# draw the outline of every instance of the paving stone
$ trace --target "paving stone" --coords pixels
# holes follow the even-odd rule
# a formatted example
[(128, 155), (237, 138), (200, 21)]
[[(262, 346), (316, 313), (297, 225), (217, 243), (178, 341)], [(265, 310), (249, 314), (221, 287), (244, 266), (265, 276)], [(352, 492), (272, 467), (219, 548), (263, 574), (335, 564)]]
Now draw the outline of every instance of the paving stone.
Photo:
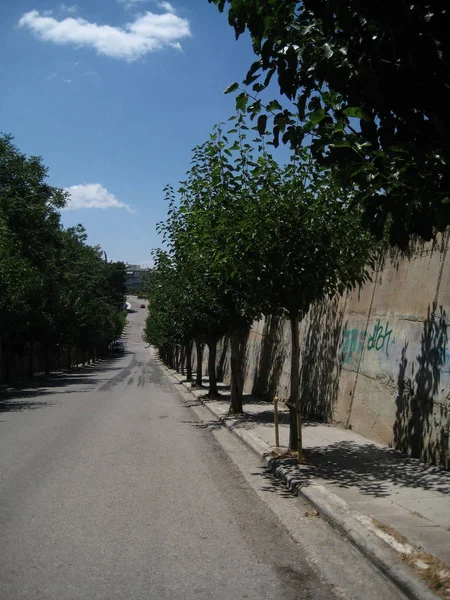
[(438, 498), (430, 494), (428, 497), (414, 498), (399, 497), (393, 501), (412, 512), (417, 512), (437, 525), (444, 527), (450, 527), (450, 499)]

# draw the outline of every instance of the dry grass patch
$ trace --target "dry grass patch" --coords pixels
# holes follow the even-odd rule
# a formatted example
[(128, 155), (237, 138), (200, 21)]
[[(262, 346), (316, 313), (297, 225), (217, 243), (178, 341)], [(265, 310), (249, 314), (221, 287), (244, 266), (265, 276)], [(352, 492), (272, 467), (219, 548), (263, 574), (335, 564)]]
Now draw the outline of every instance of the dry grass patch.
[(450, 566), (439, 559), (425, 552), (415, 552), (411, 554), (402, 554), (403, 561), (410, 566), (419, 577), (426, 581), (430, 588), (438, 595), (443, 598), (450, 599)]
[(408, 540), (403, 535), (398, 532), (393, 528), (383, 523), (372, 517), (372, 521), (376, 527), (380, 529), (380, 530), (394, 538), (398, 542), (402, 544), (408, 544)]

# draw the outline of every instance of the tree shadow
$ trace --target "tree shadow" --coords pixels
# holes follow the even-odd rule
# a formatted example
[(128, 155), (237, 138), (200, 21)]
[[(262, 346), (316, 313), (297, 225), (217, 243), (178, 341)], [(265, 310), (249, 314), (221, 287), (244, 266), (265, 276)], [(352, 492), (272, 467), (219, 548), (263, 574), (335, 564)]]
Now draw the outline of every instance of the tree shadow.
[(260, 490), (272, 493), (284, 498), (293, 498), (297, 496), (295, 492), (287, 486), (285, 482), (278, 478), (271, 468), (270, 466), (264, 466), (259, 468), (261, 470), (251, 473), (251, 475), (261, 477), (264, 481), (266, 485), (260, 485)]
[(443, 401), (437, 397), (441, 386), (442, 371), (447, 359), (447, 319), (445, 310), (441, 306), (438, 313), (434, 305), (432, 310), (428, 309), (428, 316), (424, 322), (421, 337), (420, 353), (409, 366), (407, 357), (408, 341), (402, 350), (398, 376), (398, 394), (396, 400), (396, 420), (394, 426), (394, 447), (423, 461), (442, 465), (449, 469), (449, 440), (450, 418), (448, 402), (449, 396)]
[(306, 486), (316, 483), (319, 478), (342, 488), (357, 488), (360, 494), (379, 498), (391, 496), (392, 492), (418, 489), (431, 491), (446, 495), (450, 494), (450, 474), (437, 467), (424, 464), (417, 459), (406, 457), (393, 450), (368, 443), (363, 445), (348, 441), (344, 441), (324, 446), (313, 447), (303, 450), (307, 464), (300, 467), (295, 464), (295, 459), (271, 460), (272, 469), (282, 466), (295, 474), (300, 486)]
[[(123, 371), (124, 367), (112, 367), (118, 356), (112, 355), (107, 358), (84, 367), (75, 367), (71, 370), (54, 373), (47, 376), (43, 374), (36, 375), (32, 378), (26, 378), (9, 384), (5, 384), (0, 387), (0, 412), (18, 412), (52, 406), (56, 402), (40, 401), (36, 399), (45, 396), (54, 396), (59, 394), (78, 393), (88, 385), (95, 386), (104, 380), (100, 377), (103, 372), (116, 370)], [(71, 391), (66, 388), (73, 385), (78, 386)], [(115, 379), (114, 377), (107, 380), (108, 382)]]
[[(246, 413), (245, 416), (246, 428), (250, 428), (259, 424), (269, 424), (274, 425), (274, 410), (273, 408), (270, 410), (265, 410), (255, 413)], [(279, 411), (278, 416), (278, 420), (279, 424), (283, 424), (288, 425), (290, 422), (290, 416), (288, 411)]]
[(263, 331), (258, 363), (255, 370), (253, 379), (252, 394), (260, 398), (265, 401), (272, 401), (277, 391), (283, 370), (283, 366), (286, 356), (286, 352), (285, 345), (283, 341), (283, 328), (284, 318), (277, 315), (271, 315), (266, 317)]
[(229, 367), (228, 354), (229, 342), (229, 338), (226, 336), (224, 336), (219, 343), (219, 351), (218, 353), (219, 357), (217, 363), (217, 370), (216, 374), (217, 382), (223, 382), (225, 375), (228, 371)]
[(339, 298), (335, 297), (328, 302), (324, 302), (312, 307), (308, 315), (308, 322), (301, 353), (301, 374), (302, 413), (307, 418), (327, 422), (331, 421), (339, 390), (340, 364), (338, 358), (339, 344), (345, 307), (341, 304)]
[(396, 247), (389, 247), (384, 257), (389, 259), (393, 267), (397, 270), (399, 269), (400, 265), (406, 261), (416, 260), (424, 256), (433, 256), (436, 252), (442, 254), (444, 253), (450, 239), (450, 233), (447, 231), (438, 233), (431, 243), (418, 236), (412, 236), (407, 248), (403, 249)]

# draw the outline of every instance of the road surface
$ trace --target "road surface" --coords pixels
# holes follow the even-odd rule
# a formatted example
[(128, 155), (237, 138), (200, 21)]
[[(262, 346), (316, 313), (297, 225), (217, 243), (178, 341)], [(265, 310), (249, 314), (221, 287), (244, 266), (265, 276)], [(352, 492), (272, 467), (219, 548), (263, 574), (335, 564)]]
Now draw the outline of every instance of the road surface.
[[(385, 580), (330, 529), (321, 529), (316, 537), (313, 525), (304, 525), (313, 557), (295, 543), (282, 524), (284, 518), (294, 519), (301, 508), (299, 501), (271, 488), (256, 458), (228, 433), (202, 421), (201, 407), (192, 407), (177, 391), (142, 340), (142, 328), (146, 312), (133, 297), (126, 339), (126, 353), (91, 367), (37, 381), (35, 386), (10, 392), (0, 399), (0, 596), (1, 600), (78, 600), (251, 599), (321, 599), (370, 597), (367, 572), (377, 594), (400, 599)], [(343, 548), (343, 569), (333, 567), (333, 556), (325, 561), (331, 575), (323, 574), (320, 561), (333, 548)], [(246, 473), (239, 471), (229, 454), (246, 467)], [(361, 574), (352, 575), (360, 560)]]

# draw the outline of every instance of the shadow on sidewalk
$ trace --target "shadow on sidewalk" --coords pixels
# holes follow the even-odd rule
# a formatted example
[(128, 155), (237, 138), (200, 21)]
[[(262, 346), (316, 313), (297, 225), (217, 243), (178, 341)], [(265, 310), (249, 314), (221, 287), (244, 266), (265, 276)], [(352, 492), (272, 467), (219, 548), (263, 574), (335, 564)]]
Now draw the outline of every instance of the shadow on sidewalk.
[(344, 441), (324, 446), (308, 448), (303, 451), (308, 464), (300, 468), (293, 465), (294, 461), (290, 459), (279, 462), (290, 468), (295, 469), (301, 485), (308, 486), (313, 480), (322, 479), (343, 488), (357, 487), (360, 494), (376, 497), (386, 497), (391, 495), (393, 489), (421, 489), (448, 495), (450, 494), (450, 473), (439, 468), (426, 465), (413, 458), (407, 458), (388, 448), (384, 449), (370, 443), (361, 445), (348, 441)]

